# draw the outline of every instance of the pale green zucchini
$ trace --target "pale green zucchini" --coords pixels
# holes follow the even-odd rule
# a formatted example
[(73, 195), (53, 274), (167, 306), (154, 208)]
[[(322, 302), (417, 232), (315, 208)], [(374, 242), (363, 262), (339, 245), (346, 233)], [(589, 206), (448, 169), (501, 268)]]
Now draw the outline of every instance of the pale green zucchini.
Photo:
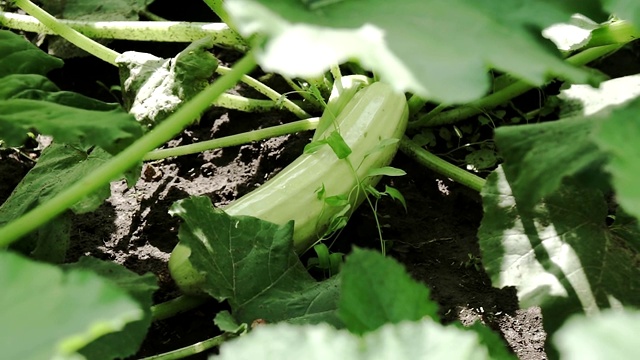
[[(224, 208), (225, 212), (232, 216), (245, 215), (256, 217), (276, 224), (284, 224), (294, 219), (294, 245), (297, 252), (301, 253), (323, 236), (332, 218), (342, 208), (327, 206), (317, 195), (317, 190), (324, 186), (326, 196), (349, 195), (352, 212), (363, 200), (362, 191), (353, 191), (360, 181), (366, 184), (375, 185), (380, 177), (366, 177), (367, 172), (372, 169), (388, 165), (397, 151), (397, 144), (389, 145), (378, 151), (372, 152), (384, 139), (400, 139), (406, 128), (408, 117), (408, 110), (404, 94), (397, 93), (387, 84), (376, 82), (357, 92), (338, 115), (334, 123), (322, 132), (321, 139), (328, 135), (338, 127), (341, 136), (353, 152), (345, 159), (340, 160), (328, 145), (324, 145), (314, 153), (302, 155), (273, 178), (252, 192), (242, 197)], [(188, 261), (190, 249), (178, 243), (171, 256), (169, 267), (175, 281), (185, 293), (196, 293), (203, 276), (195, 272)], [(356, 170), (356, 174), (351, 170), (347, 158)]]

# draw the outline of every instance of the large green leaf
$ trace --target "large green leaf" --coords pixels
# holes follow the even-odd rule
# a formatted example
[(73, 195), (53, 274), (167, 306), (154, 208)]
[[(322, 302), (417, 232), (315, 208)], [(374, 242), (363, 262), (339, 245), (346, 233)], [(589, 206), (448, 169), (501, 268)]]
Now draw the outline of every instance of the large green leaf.
[(359, 334), (372, 331), (387, 323), (396, 323), (407, 320), (418, 320), (426, 316), (437, 320), (437, 304), (429, 299), (429, 289), (424, 285), (417, 282), (410, 277), (399, 263), (376, 252), (367, 250), (354, 249), (353, 253), (349, 255), (341, 272), (342, 280), (339, 307), (339, 316), (349, 330), (354, 333)]
[[(10, 222), (40, 204), (45, 202), (74, 183), (80, 180), (100, 166), (112, 156), (99, 148), (88, 153), (83, 149), (69, 145), (53, 144), (47, 147), (42, 153), (36, 166), (30, 170), (14, 190), (10, 197), (0, 207), (0, 226)], [(11, 246), (25, 254), (31, 254), (40, 259), (53, 262), (59, 262), (63, 260), (68, 246), (69, 238), (69, 221), (66, 213), (49, 224)], [(108, 185), (74, 205), (71, 209), (78, 214), (95, 210), (111, 193)]]
[[(0, 138), (7, 146), (19, 146), (23, 144), (28, 133), (35, 130), (45, 135), (51, 135), (59, 142), (79, 144), (87, 147), (97, 145), (114, 154), (126, 147), (142, 135), (142, 127), (117, 104), (108, 104), (71, 92), (61, 91), (52, 83), (42, 76), (50, 69), (61, 65), (58, 59), (51, 58), (25, 40), (15, 35), (9, 35), (5, 32), (0, 32)], [(18, 66), (13, 62), (32, 64), (34, 66)]]
[(577, 82), (584, 82), (590, 78), (586, 73), (565, 63), (552, 44), (541, 36), (542, 29), (554, 23), (568, 21), (571, 15), (578, 12), (594, 16), (599, 20), (603, 18), (597, 1), (570, 2), (513, 0), (505, 1), (483, 0), (412, 0), (398, 1), (376, 0), (311, 1), (291, 0), (273, 1), (267, 0), (226, 0), (225, 4), (241, 34), (247, 36), (258, 33), (266, 37), (255, 55), (263, 69), (290, 76), (313, 77), (325, 72), (332, 65), (354, 59), (398, 89), (412, 92), (427, 98), (449, 103), (470, 101), (479, 98), (489, 90), (488, 68), (492, 67), (511, 74), (535, 85), (542, 85), (550, 73)]
[(12, 74), (36, 74), (45, 75), (51, 70), (57, 68), (62, 67), (63, 61), (45, 53), (29, 42), (20, 36), (7, 30), (0, 30), (0, 78)]
[(52, 82), (42, 75), (32, 74), (12, 74), (0, 79), (0, 100), (21, 99), (28, 99), (45, 101), (87, 110), (91, 110), (106, 111), (119, 109), (120, 105), (116, 103), (106, 103), (80, 94), (67, 91), (62, 91)]
[(191, 249), (189, 260), (197, 271), (205, 274), (206, 280), (203, 290), (220, 301), (228, 300), (235, 318), (240, 322), (250, 323), (257, 319), (263, 319), (270, 323), (281, 321), (312, 323), (321, 322), (340, 323), (335, 314), (338, 298), (338, 278), (334, 277), (318, 283), (308, 273), (300, 261), (293, 248), (293, 223), (278, 225), (248, 216), (233, 217), (218, 209), (214, 209), (208, 197), (191, 197), (174, 203), (170, 210), (171, 215), (177, 215), (183, 220), (179, 232), (179, 241)]
[(285, 323), (261, 326), (248, 334), (237, 339), (226, 342), (220, 347), (220, 355), (211, 358), (220, 360), (251, 359), (256, 360), (267, 359), (289, 360), (312, 359), (384, 360), (382, 359), (409, 360), (422, 359), (475, 360), (490, 359), (488, 349), (483, 346), (475, 333), (454, 327), (444, 326), (429, 319), (418, 322), (404, 322), (397, 324), (387, 324), (372, 332), (365, 334), (361, 337), (344, 330), (338, 330), (325, 324), (298, 326)]
[(636, 221), (615, 222), (611, 227), (606, 226), (607, 204), (598, 190), (574, 186), (572, 182), (566, 180), (557, 190), (532, 207), (522, 206), (515, 197), (502, 169), (498, 168), (489, 177), (482, 191), (484, 210), (484, 217), (478, 234), (485, 268), (496, 287), (515, 286), (522, 307), (540, 305), (543, 309), (546, 329), (551, 333), (572, 313), (583, 312), (589, 315), (597, 314), (601, 308), (623, 305), (640, 306), (640, 256), (635, 245), (640, 237), (640, 231)]
[(73, 269), (65, 272), (54, 266), (34, 262), (10, 252), (0, 252), (0, 285), (2, 292), (0, 299), (0, 349), (2, 349), (2, 358), (27, 360), (70, 359), (77, 359), (77, 352), (89, 343), (102, 336), (122, 329), (129, 323), (140, 319), (145, 315), (140, 306), (126, 292), (111, 282), (90, 271)]
[(13, 99), (5, 101), (0, 101), (0, 138), (9, 146), (21, 146), (27, 137), (27, 133), (34, 129), (43, 134), (52, 136), (57, 142), (78, 143), (86, 146), (97, 145), (114, 154), (126, 147), (142, 135), (142, 129), (132, 116), (120, 108), (108, 111), (97, 111), (81, 109), (44, 101), (24, 99)]
[(130, 112), (141, 123), (151, 126), (160, 122), (172, 113), (184, 102), (192, 98), (207, 86), (218, 65), (218, 61), (209, 49), (213, 47), (213, 38), (205, 38), (191, 44), (174, 58), (168, 59), (159, 58), (149, 54), (130, 51), (122, 54), (116, 60), (120, 67), (120, 75), (123, 86), (125, 103)]
[(615, 110), (607, 120), (603, 122), (596, 132), (595, 140), (601, 148), (609, 154), (610, 159), (606, 168), (612, 175), (612, 182), (616, 192), (616, 199), (625, 209), (628, 213), (640, 219), (640, 188), (638, 184), (640, 177), (640, 148), (638, 144), (640, 137), (640, 99), (637, 99), (624, 108)]
[(104, 335), (89, 344), (80, 351), (87, 359), (106, 359), (125, 358), (135, 354), (144, 340), (151, 322), (151, 307), (153, 303), (152, 298), (153, 292), (158, 289), (155, 276), (150, 273), (139, 275), (116, 263), (104, 261), (89, 257), (83, 257), (76, 263), (67, 265), (67, 269), (83, 269), (92, 271), (111, 281), (135, 300), (144, 313), (143, 319), (129, 323), (120, 331)]
[(582, 315), (572, 316), (554, 336), (552, 340), (554, 344), (558, 349), (563, 360), (590, 360), (613, 359), (633, 359), (638, 357), (637, 336), (640, 331), (640, 313), (637, 309), (605, 310), (599, 316), (590, 318)]
[(519, 205), (530, 207), (537, 203), (540, 199), (556, 190), (564, 178), (580, 173), (584, 174), (585, 181), (591, 181), (601, 175), (601, 169), (608, 157), (596, 146), (591, 136), (601, 119), (583, 118), (571, 118), (551, 122), (527, 125), (502, 127), (495, 130), (495, 140), (501, 155), (504, 159), (503, 167), (511, 190)]

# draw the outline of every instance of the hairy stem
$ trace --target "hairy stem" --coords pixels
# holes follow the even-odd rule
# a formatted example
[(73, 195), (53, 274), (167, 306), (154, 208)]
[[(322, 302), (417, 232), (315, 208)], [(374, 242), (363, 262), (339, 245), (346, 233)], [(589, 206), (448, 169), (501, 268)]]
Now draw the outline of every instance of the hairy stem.
[(257, 65), (251, 53), (247, 53), (233, 68), (229, 73), (220, 77), (205, 89), (185, 104), (155, 128), (81, 180), (75, 183), (49, 200), (15, 220), (0, 228), (0, 248), (5, 247), (38, 228), (65, 211), (88, 195), (108, 184), (112, 180), (118, 178), (129, 169), (137, 165), (147, 153), (161, 145), (179, 133), (201, 115), (219, 95), (236, 84), (243, 75), (251, 71)]
[(64, 24), (29, 0), (15, 0), (15, 4), (23, 10), (37, 19), (56, 34), (64, 38), (78, 47), (99, 58), (111, 64), (116, 65), (115, 60), (119, 54), (115, 51), (108, 48), (83, 35), (65, 24)]
[[(224, 23), (199, 23), (164, 21), (81, 21), (56, 19), (59, 24), (65, 25), (90, 38), (115, 39), (141, 41), (172, 42), (192, 42), (208, 36), (212, 38), (215, 45), (235, 48), (242, 51), (246, 51), (248, 47), (244, 40), (240, 37)], [(40, 22), (37, 18), (31, 16), (4, 12), (0, 12), (0, 24), (9, 28), (43, 34), (58, 34), (58, 32)]]
[(156, 150), (150, 152), (142, 159), (145, 161), (162, 159), (170, 157), (191, 154), (213, 149), (241, 145), (251, 142), (302, 131), (311, 130), (315, 129), (318, 123), (319, 118), (308, 119), (266, 128), (210, 140), (172, 148)]

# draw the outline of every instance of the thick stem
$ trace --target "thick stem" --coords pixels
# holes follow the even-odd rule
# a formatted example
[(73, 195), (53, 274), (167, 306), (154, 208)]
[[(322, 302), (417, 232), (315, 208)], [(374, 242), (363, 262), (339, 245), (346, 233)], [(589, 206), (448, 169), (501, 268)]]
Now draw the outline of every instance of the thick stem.
[(480, 192), (485, 182), (485, 180), (478, 176), (470, 173), (446, 161), (427, 151), (405, 136), (400, 142), (400, 150), (406, 155), (428, 168), (476, 191)]
[(319, 118), (308, 119), (281, 125), (266, 128), (210, 140), (173, 148), (155, 150), (146, 154), (143, 160), (148, 161), (162, 159), (174, 156), (178, 156), (202, 152), (202, 151), (245, 144), (251, 142), (302, 131), (311, 130), (315, 129), (318, 123)]
[(212, 299), (208, 297), (196, 297), (183, 295), (171, 300), (152, 306), (151, 310), (152, 312), (152, 320), (155, 321), (166, 319), (193, 309)]
[[(166, 21), (162, 22), (150, 21), (108, 21), (104, 22), (68, 20), (57, 19), (58, 23), (69, 27), (88, 37), (93, 38), (164, 42), (192, 42), (208, 36), (212, 38), (215, 45), (235, 48), (242, 51), (246, 51), (248, 47), (244, 40), (240, 37), (224, 23), (195, 23)], [(0, 24), (13, 29), (46, 34), (58, 34), (54, 30), (44, 25), (36, 18), (31, 16), (4, 12), (0, 12)]]
[(56, 34), (64, 38), (78, 47), (99, 58), (113, 65), (116, 65), (115, 60), (119, 53), (108, 48), (83, 35), (77, 31), (59, 21), (54, 17), (39, 7), (29, 0), (15, 0), (15, 4), (25, 11), (39, 20), (43, 24), (50, 29)]
[(226, 93), (220, 96), (212, 105), (214, 106), (246, 112), (264, 112), (280, 110), (283, 108), (282, 103), (270, 100), (254, 99), (232, 94)]
[(46, 202), (6, 225), (0, 229), (0, 248), (5, 247), (38, 228), (65, 211), (88, 195), (108, 184), (112, 180), (118, 178), (129, 169), (138, 164), (147, 153), (161, 145), (179, 133), (201, 115), (219, 95), (236, 84), (243, 75), (251, 71), (256, 65), (252, 54), (248, 52), (233, 68), (229, 73), (220, 77), (151, 131), (81, 180), (75, 183)]
[(419, 110), (420, 110), (424, 107), (427, 102), (424, 98), (421, 97), (414, 94), (409, 98), (407, 102), (409, 110), (409, 114), (410, 118), (417, 114)]

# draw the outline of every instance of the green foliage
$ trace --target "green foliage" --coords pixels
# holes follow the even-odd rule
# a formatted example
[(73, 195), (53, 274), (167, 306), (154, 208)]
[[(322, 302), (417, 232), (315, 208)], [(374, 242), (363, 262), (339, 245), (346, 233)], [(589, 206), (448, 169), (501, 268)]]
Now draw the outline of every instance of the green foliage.
[[(0, 207), (0, 225), (4, 225), (21, 216), (41, 203), (45, 203), (65, 189), (70, 184), (80, 180), (100, 166), (112, 156), (99, 148), (88, 151), (71, 145), (52, 144), (43, 151), (37, 164), (21, 181), (11, 195)], [(36, 258), (53, 262), (60, 262), (64, 259), (69, 243), (68, 224), (67, 215), (63, 214), (55, 221), (11, 246), (23, 253), (28, 254), (35, 252)], [(94, 193), (71, 207), (72, 211), (76, 213), (85, 213), (95, 210), (110, 194), (109, 186), (104, 186), (101, 191)]]
[[(3, 324), (0, 345), (4, 357), (11, 359), (71, 359), (79, 351), (96, 339), (121, 330), (126, 326), (144, 317), (144, 311), (136, 300), (126, 291), (111, 281), (85, 269), (71, 269), (65, 272), (54, 266), (38, 263), (4, 250), (0, 255), (0, 285), (4, 291), (0, 299), (0, 314)], [(101, 356), (110, 357), (106, 353)]]
[(0, 78), (13, 74), (34, 74), (45, 75), (51, 70), (59, 68), (63, 65), (63, 61), (57, 58), (48, 55), (29, 42), (25, 41), (17, 35), (7, 30), (0, 30)]
[[(506, 117), (508, 99), (495, 96), (517, 83), (521, 90), (545, 84), (554, 76), (567, 82), (595, 84), (603, 78), (554, 48), (567, 33), (541, 30), (579, 13), (601, 22), (610, 14), (632, 23), (615, 21), (603, 26), (588, 21), (579, 38), (565, 39), (561, 48), (582, 56), (593, 43), (619, 45), (638, 37), (640, 3), (621, 0), (526, 1), (466, 0), (443, 1), (325, 0), (225, 0), (234, 25), (254, 45), (253, 54), (263, 70), (290, 76), (295, 91), (308, 91), (316, 104), (327, 104), (316, 133), (305, 154), (330, 149), (345, 165), (341, 174), (365, 170), (347, 192), (329, 193), (322, 178), (307, 189), (329, 218), (328, 235), (343, 228), (355, 207), (351, 198), (366, 194), (377, 221), (377, 200), (386, 195), (408, 207), (400, 191), (388, 185), (383, 192), (364, 182), (380, 176), (404, 176), (402, 169), (365, 162), (370, 155), (397, 146), (398, 138), (384, 141), (373, 135), (370, 150), (349, 145), (369, 134), (356, 126), (349, 134), (335, 126), (336, 116), (370, 79), (362, 74), (341, 78), (339, 65), (356, 72), (367, 70), (396, 89), (413, 93), (412, 114), (429, 121), (454, 103), (467, 103), (475, 112), (469, 122), (425, 129), (421, 120), (413, 123), (413, 145), (434, 147), (444, 140), (447, 150), (466, 149), (465, 164), (477, 172), (493, 170), (482, 191), (484, 215), (479, 233), (482, 262), (496, 287), (515, 286), (522, 306), (541, 305), (551, 350), (566, 358), (633, 357), (640, 280), (640, 194), (636, 183), (640, 177), (638, 77), (632, 76), (603, 82), (598, 90), (579, 83), (562, 92), (561, 120), (506, 127), (534, 119), (528, 114)], [(34, 132), (55, 138), (0, 210), (0, 233), (35, 211), (44, 225), (19, 241), (16, 229), (0, 253), (0, 285), (3, 289), (0, 317), (10, 325), (11, 336), (0, 336), (0, 347), (7, 358), (113, 358), (131, 357), (138, 350), (151, 321), (151, 296), (157, 285), (151, 275), (139, 276), (115, 264), (86, 259), (62, 268), (25, 259), (14, 250), (43, 262), (62, 263), (69, 245), (70, 214), (94, 211), (109, 194), (108, 183), (134, 164), (148, 151), (179, 133), (221, 93), (232, 86), (255, 65), (250, 54), (236, 73), (209, 87), (219, 61), (209, 52), (216, 42), (213, 36), (194, 43), (171, 60), (147, 54), (128, 52), (118, 58), (127, 109), (62, 90), (44, 76), (63, 63), (9, 31), (0, 31), (0, 140), (3, 146), (18, 147)], [(309, 275), (294, 251), (292, 222), (276, 224), (247, 216), (231, 216), (213, 207), (209, 199), (195, 197), (176, 202), (170, 212), (182, 219), (179, 235), (187, 261), (205, 281), (205, 293), (230, 304), (232, 313), (218, 313), (214, 323), (227, 334), (244, 334), (253, 321), (297, 323), (263, 326), (223, 346), (219, 358), (379, 358), (513, 359), (495, 333), (479, 324), (466, 328), (437, 324), (437, 307), (425, 286), (414, 281), (397, 262), (370, 251), (355, 249), (342, 267), (342, 253), (331, 253), (324, 243), (315, 247), (317, 257), (310, 262), (333, 277), (318, 282)], [(44, 1), (52, 12), (67, 19), (135, 19), (151, 0), (89, 1)], [(75, 202), (59, 196), (76, 183), (94, 187), (91, 195)], [(146, 137), (135, 118), (145, 125), (171, 128), (157, 137)], [(480, 270), (481, 262), (470, 254), (462, 265)], [(379, 104), (371, 99), (356, 111), (365, 114)], [(427, 100), (437, 103), (431, 114), (419, 114)], [(67, 52), (50, 38), (49, 51), (61, 55)], [(479, 138), (482, 127), (495, 132), (495, 140)], [(84, 183), (88, 177), (101, 171), (109, 176)], [(535, 110), (538, 115), (551, 115), (547, 105)], [(613, 31), (620, 24), (628, 26), (624, 35)], [(220, 1), (206, 1), (213, 9), (221, 9)], [(507, 73), (492, 81), (489, 71)], [(337, 79), (331, 88), (327, 70)], [(49, 18), (47, 26), (64, 29)], [(455, 172), (432, 166), (448, 176)], [(358, 164), (347, 161), (358, 152)], [(405, 104), (403, 94), (392, 102)], [(131, 162), (113, 162), (131, 155)], [(379, 115), (379, 127), (389, 120)], [(130, 185), (138, 177), (128, 173)]]
[(637, 145), (637, 139), (640, 139), (640, 121), (637, 116), (640, 109), (640, 100), (636, 99), (626, 107), (614, 111), (608, 119), (602, 123), (595, 135), (595, 141), (605, 153), (609, 155), (609, 160), (605, 168), (612, 176), (612, 183), (617, 195), (619, 202), (628, 213), (640, 219), (640, 195), (637, 181), (640, 177), (640, 149)]
[(581, 187), (568, 180), (542, 200), (530, 206), (519, 202), (519, 198), (512, 191), (509, 181), (502, 168), (498, 168), (488, 179), (482, 193), (485, 214), (478, 235), (483, 256), (483, 263), (495, 286), (515, 286), (522, 307), (538, 305), (542, 308), (547, 332), (552, 333), (572, 314), (581, 312), (594, 317), (602, 308), (625, 306), (640, 306), (640, 269), (638, 248), (628, 246), (637, 242), (640, 237), (637, 221), (615, 223), (609, 227), (605, 225), (607, 206), (604, 196), (596, 189)]
[(355, 249), (348, 258), (341, 272), (342, 276), (341, 289), (339, 305), (339, 316), (350, 332), (361, 335), (375, 330), (387, 323), (397, 323), (408, 320), (415, 321), (428, 317), (438, 321), (437, 306), (429, 297), (429, 291), (423, 284), (419, 284), (408, 275), (402, 265), (376, 252)]
[(65, 269), (89, 270), (108, 280), (120, 289), (125, 291), (143, 312), (143, 317), (139, 320), (127, 323), (121, 331), (107, 334), (97, 339), (81, 349), (80, 353), (88, 359), (120, 358), (124, 358), (135, 354), (144, 340), (151, 322), (152, 293), (158, 288), (155, 276), (150, 273), (139, 275), (117, 264), (83, 256), (78, 262), (67, 265)]
[[(423, 97), (449, 103), (467, 102), (481, 97), (489, 88), (489, 79), (486, 73), (487, 64), (537, 85), (544, 84), (549, 73), (578, 82), (588, 81), (588, 74), (565, 63), (536, 37), (532, 35), (532, 29), (540, 30), (549, 25), (566, 20), (572, 14), (586, 8), (577, 2), (525, 1), (457, 0), (453, 2), (423, 1), (419, 0), (398, 2), (381, 0), (359, 1), (347, 0), (310, 8), (301, 4), (299, 0), (278, 1), (256, 0), (228, 0), (228, 10), (240, 32), (247, 37), (258, 32), (267, 37), (266, 46), (260, 47), (257, 55), (263, 68), (290, 76), (307, 77), (322, 74), (334, 63), (356, 58), (363, 67), (374, 72), (397, 88), (415, 93)], [(585, 15), (603, 14), (598, 11), (591, 11)], [(412, 20), (420, 13), (420, 21)], [(296, 52), (288, 51), (294, 45)]]
[(206, 279), (203, 290), (220, 301), (227, 300), (231, 306), (235, 318), (240, 322), (250, 323), (257, 319), (262, 319), (270, 323), (286, 320), (291, 322), (306, 323), (328, 322), (338, 325), (339, 321), (335, 315), (338, 292), (336, 277), (318, 283), (309, 275), (293, 249), (293, 224), (277, 225), (247, 216), (231, 217), (221, 210), (213, 208), (210, 199), (205, 197), (191, 197), (174, 203), (170, 213), (183, 219), (179, 233), (180, 242), (192, 249), (189, 259), (195, 270), (204, 274)]
[(172, 113), (184, 102), (194, 97), (206, 87), (218, 66), (218, 60), (208, 51), (213, 45), (213, 39), (205, 38), (191, 44), (174, 58), (168, 59), (159, 58), (149, 54), (131, 51), (123, 53), (116, 60), (119, 65), (121, 81), (124, 91), (124, 99), (126, 106), (139, 122), (148, 126), (153, 126), (159, 123)]

